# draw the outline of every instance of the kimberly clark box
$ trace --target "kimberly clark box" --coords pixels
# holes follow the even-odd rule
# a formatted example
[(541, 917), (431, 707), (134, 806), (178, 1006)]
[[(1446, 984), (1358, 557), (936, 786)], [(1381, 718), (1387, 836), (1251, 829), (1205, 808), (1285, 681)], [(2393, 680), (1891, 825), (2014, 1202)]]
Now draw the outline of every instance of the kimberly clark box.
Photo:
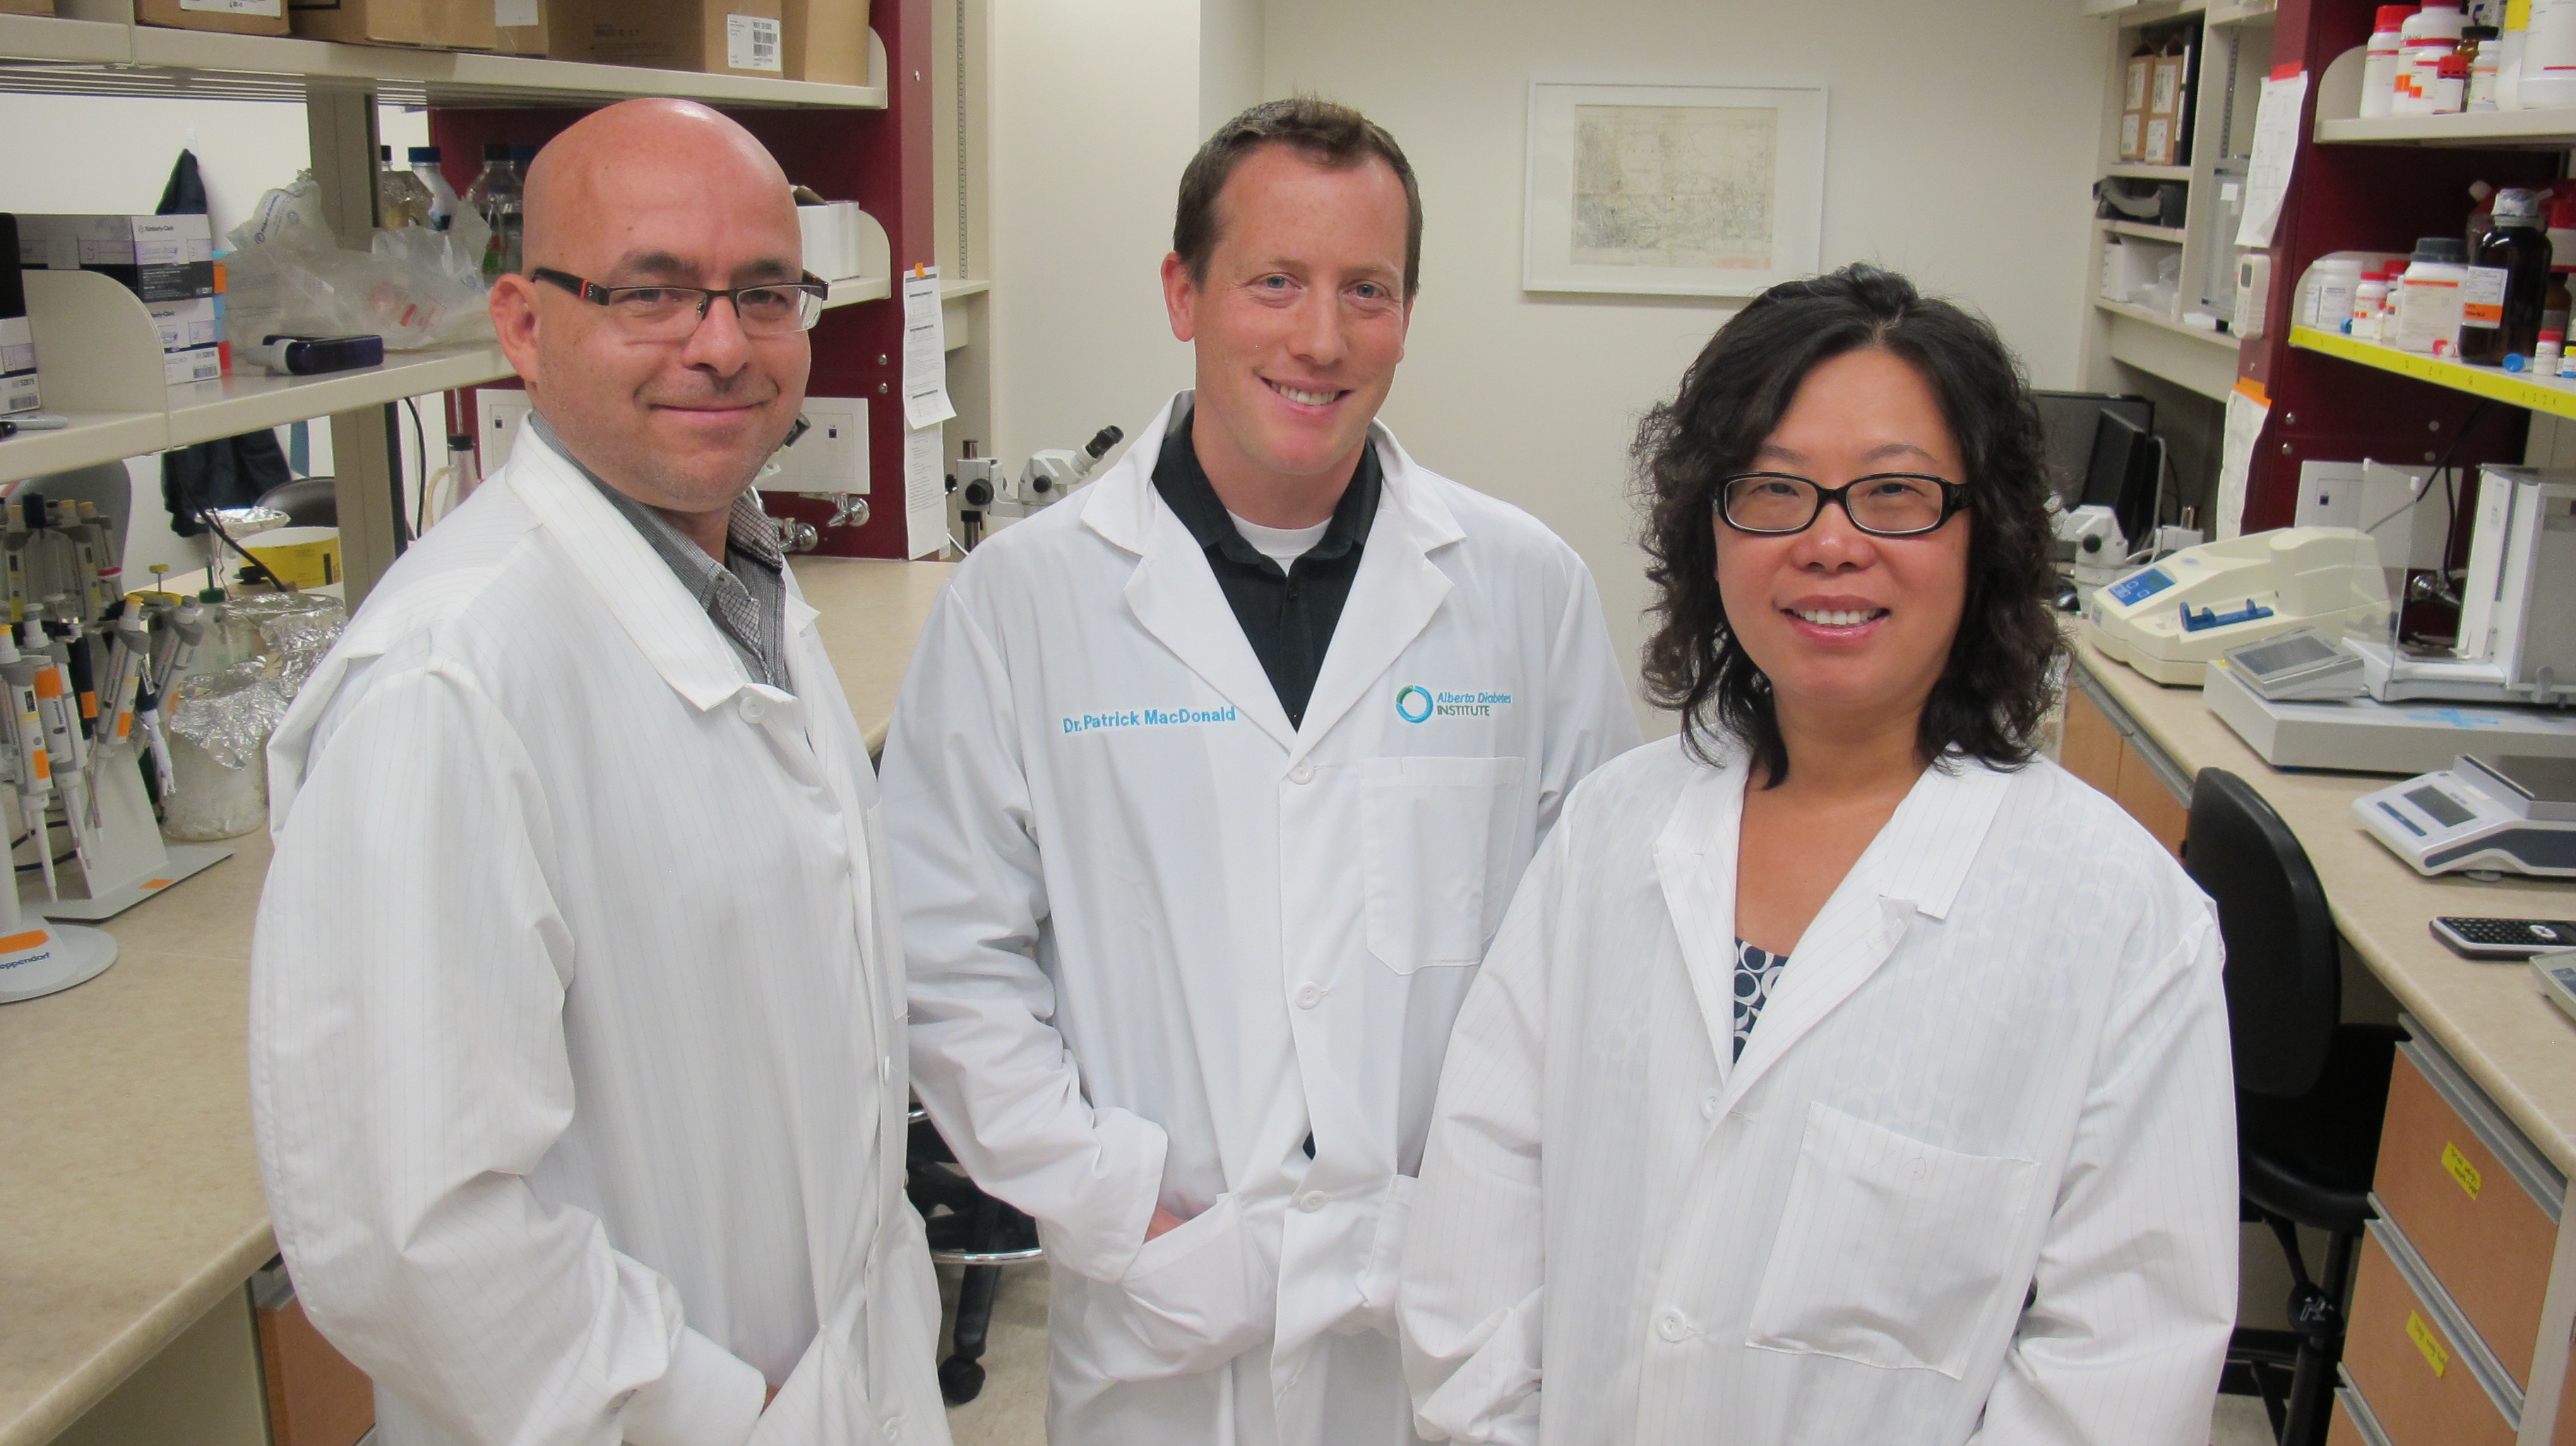
[(164, 352), (165, 382), (172, 386), (219, 379), (223, 374), (219, 349), (212, 345)]
[(174, 301), (147, 302), (145, 307), (160, 336), (161, 347), (166, 352), (216, 345), (223, 340), (216, 297), (208, 296)]
[(18, 217), (20, 263), (29, 268), (96, 271), (117, 280), (146, 302), (204, 297), (213, 295), (213, 244), (208, 217), (202, 214), (162, 216), (22, 215)]

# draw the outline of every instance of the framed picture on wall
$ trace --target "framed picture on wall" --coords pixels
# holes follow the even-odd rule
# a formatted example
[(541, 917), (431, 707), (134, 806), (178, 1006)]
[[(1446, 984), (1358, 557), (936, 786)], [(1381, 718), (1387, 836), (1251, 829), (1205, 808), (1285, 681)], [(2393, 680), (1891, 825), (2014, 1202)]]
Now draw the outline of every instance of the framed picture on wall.
[(1530, 91), (1523, 285), (1526, 290), (1742, 297), (1819, 269), (1827, 97), (1822, 87), (1750, 87), (1533, 81)]

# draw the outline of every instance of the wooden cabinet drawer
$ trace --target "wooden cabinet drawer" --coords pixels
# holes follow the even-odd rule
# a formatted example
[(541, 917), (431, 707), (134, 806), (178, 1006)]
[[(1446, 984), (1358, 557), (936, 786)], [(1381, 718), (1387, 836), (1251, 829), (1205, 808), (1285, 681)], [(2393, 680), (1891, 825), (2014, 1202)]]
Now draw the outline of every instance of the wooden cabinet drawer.
[(2405, 1045), (2393, 1071), (2373, 1191), (2383, 1213), (2399, 1227), (2453, 1302), (2520, 1388), (2528, 1388), (2557, 1229), (2554, 1213), (2533, 1194), (2535, 1173), (2549, 1170), (2448, 1060), (2420, 1040)]
[(2378, 1446), (2363, 1435), (2339, 1398), (2331, 1411), (2325, 1446)]
[(2125, 746), (2117, 729), (2097, 704), (2070, 680), (2065, 695), (2063, 728), (2059, 762), (2068, 772), (2106, 796), (2117, 796), (2121, 750)]
[(280, 1266), (273, 1265), (253, 1276), (260, 1352), (267, 1390), (272, 1446), (352, 1446), (367, 1436), (375, 1421), (371, 1380), (337, 1351), (307, 1319)]
[(2384, 1227), (2376, 1222), (2363, 1244), (2344, 1353), (2344, 1370), (2393, 1446), (2513, 1446), (2517, 1427), (2480, 1379), (2464, 1345), (2439, 1323), (2445, 1313), (2404, 1278), (2381, 1239)]

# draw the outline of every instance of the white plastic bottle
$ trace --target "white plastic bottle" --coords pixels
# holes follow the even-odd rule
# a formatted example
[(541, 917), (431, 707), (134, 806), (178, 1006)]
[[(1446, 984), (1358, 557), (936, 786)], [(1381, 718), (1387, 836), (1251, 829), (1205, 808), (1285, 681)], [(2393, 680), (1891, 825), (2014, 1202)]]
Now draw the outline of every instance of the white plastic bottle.
[(2423, 115), (2436, 113), (2435, 97), (2442, 58), (2456, 53), (2466, 20), (2455, 0), (2431, 0), (2401, 26), (2403, 57), (2392, 114)]
[(2389, 286), (2384, 277), (2376, 271), (2365, 274), (2356, 286), (2349, 319), (2344, 324), (2344, 329), (2357, 339), (2375, 342), (2381, 340), (2381, 320), (2388, 303)]
[(2462, 288), (2468, 276), (2466, 248), (2457, 236), (2420, 238), (2399, 288), (2396, 344), (2405, 351), (2454, 358), (2458, 351), (2462, 314)]
[(2386, 116), (2391, 113), (2402, 53), (2402, 25), (2417, 9), (2410, 5), (2382, 5), (2377, 8), (2372, 32), (2367, 47), (2359, 109), (2362, 117)]
[(2518, 100), (2522, 109), (2550, 109), (2576, 107), (2576, 0), (2532, 0), (2528, 33), (2520, 73)]

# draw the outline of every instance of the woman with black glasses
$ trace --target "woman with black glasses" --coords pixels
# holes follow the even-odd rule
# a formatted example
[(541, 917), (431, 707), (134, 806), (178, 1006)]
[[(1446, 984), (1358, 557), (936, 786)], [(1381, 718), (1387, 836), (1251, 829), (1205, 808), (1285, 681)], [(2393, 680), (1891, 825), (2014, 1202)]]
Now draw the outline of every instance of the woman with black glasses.
[(1765, 292), (1720, 330), (1638, 440), (1660, 626), (1645, 652), (1649, 692), (1681, 715), (1681, 737), (1631, 752), (1582, 784), (1532, 865), (1456, 1026), (1417, 1194), (1399, 1301), (1422, 1432), (1465, 1442), (1631, 1443), (2204, 1442), (2235, 1303), (2236, 1163), (2220, 944), (2209, 905), (2165, 852), (2122, 811), (2031, 750), (2058, 671), (2039, 423), (2013, 360), (1989, 325), (1881, 270), (1857, 266)]

